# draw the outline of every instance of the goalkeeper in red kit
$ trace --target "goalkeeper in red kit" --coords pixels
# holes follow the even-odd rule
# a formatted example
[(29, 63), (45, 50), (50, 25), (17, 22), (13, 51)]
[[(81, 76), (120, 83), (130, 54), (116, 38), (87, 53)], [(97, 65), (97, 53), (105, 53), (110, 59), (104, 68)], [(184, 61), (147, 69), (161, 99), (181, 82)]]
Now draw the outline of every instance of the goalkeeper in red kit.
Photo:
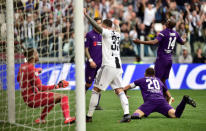
[(21, 88), (21, 93), (25, 103), (30, 107), (33, 108), (44, 107), (40, 117), (34, 121), (37, 123), (46, 123), (45, 118), (50, 111), (51, 111), (55, 104), (60, 103), (61, 108), (65, 119), (64, 124), (76, 122), (75, 121), (75, 117), (71, 117), (70, 114), (68, 100), (68, 96), (61, 94), (57, 93), (49, 92), (48, 91), (53, 89), (64, 88), (68, 86), (69, 84), (68, 82), (63, 80), (61, 81), (56, 85), (49, 85), (51, 86), (42, 85), (41, 81), (38, 75), (39, 74), (39, 70), (38, 69), (34, 67), (34, 65), (39, 59), (38, 54), (36, 50), (32, 48), (30, 48), (26, 50), (24, 54), (27, 59), (27, 62), (23, 63), (20, 67), (17, 78)]

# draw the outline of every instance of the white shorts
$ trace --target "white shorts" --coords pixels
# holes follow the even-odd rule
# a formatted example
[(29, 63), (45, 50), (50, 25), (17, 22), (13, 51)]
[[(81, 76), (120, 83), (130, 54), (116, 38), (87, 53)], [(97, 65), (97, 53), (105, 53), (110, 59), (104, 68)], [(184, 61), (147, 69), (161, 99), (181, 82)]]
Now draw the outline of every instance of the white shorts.
[(119, 68), (121, 69), (112, 67), (108, 66), (105, 66), (105, 65), (101, 67), (98, 71), (95, 79), (94, 86), (100, 89), (101, 90), (105, 91), (109, 85), (110, 85), (113, 90), (114, 90), (118, 88), (122, 88), (122, 72), (123, 72), (121, 68)]

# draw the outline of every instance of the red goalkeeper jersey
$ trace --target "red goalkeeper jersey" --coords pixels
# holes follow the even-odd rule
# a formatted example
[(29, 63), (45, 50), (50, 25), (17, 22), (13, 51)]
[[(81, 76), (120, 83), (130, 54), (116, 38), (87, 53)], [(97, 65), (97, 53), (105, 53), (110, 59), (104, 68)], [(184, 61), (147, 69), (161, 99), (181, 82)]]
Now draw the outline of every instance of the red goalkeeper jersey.
[(36, 69), (33, 64), (29, 63), (26, 63), (22, 64), (20, 68), (18, 73), (17, 80), (19, 82), (21, 89), (21, 91), (24, 101), (28, 101), (32, 100), (33, 96), (34, 96), (40, 91), (44, 91), (51, 90), (55, 88), (55, 85), (48, 86), (44, 85), (42, 85), (41, 81), (38, 75), (38, 71), (37, 73)]

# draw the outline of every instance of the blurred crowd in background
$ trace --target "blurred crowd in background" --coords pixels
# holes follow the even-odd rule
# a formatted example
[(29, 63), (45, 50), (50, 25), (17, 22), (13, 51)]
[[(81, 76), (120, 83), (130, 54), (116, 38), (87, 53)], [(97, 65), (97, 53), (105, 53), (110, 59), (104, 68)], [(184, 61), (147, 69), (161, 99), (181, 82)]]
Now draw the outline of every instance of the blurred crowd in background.
[[(92, 17), (100, 17), (103, 19), (107, 18), (112, 20), (116, 19), (120, 20), (121, 34), (121, 40), (120, 44), (121, 54), (122, 57), (140, 57), (142, 52), (144, 57), (156, 57), (157, 45), (144, 45), (142, 49), (139, 45), (135, 45), (131, 40), (138, 38), (142, 40), (153, 40), (161, 30), (166, 29), (165, 24), (168, 18), (172, 17), (176, 19), (176, 25), (175, 29), (181, 36), (185, 34), (187, 35), (187, 42), (184, 46), (177, 44), (173, 55), (178, 58), (176, 62), (181, 63), (206, 63), (206, 2), (199, 0), (85, 0), (84, 6), (88, 9), (88, 14)], [(14, 26), (15, 32), (14, 36), (15, 40), (15, 44), (21, 43), (27, 48), (32, 47), (37, 49), (41, 57), (58, 57), (60, 48), (62, 51), (62, 55), (66, 57), (74, 57), (74, 32), (73, 9), (74, 9), (73, 0), (14, 0)], [(0, 38), (1, 45), (5, 43), (6, 37), (5, 2), (1, 2), (0, 7), (0, 27), (1, 31)], [(92, 30), (91, 24), (90, 26), (85, 19), (85, 33)]]

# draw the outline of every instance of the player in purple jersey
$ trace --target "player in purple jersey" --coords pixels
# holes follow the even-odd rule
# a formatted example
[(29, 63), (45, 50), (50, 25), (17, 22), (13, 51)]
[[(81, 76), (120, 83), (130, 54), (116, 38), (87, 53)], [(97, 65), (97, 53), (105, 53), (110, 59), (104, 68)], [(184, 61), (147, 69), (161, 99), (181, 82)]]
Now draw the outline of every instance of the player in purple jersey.
[(148, 117), (151, 113), (156, 112), (158, 112), (162, 114), (167, 117), (172, 118), (180, 118), (185, 108), (186, 104), (189, 104), (193, 106), (194, 107), (196, 107), (196, 102), (190, 98), (191, 97), (185, 95), (179, 105), (177, 106), (176, 111), (175, 111), (173, 107), (171, 107), (165, 99), (163, 93), (168, 93), (168, 90), (159, 78), (155, 77), (155, 72), (153, 68), (147, 68), (145, 72), (145, 77), (142, 78), (135, 81), (129, 85), (124, 88), (125, 92), (126, 91), (131, 88), (138, 86), (140, 87), (141, 92), (144, 102), (133, 114), (131, 118), (134, 119), (139, 119), (144, 116)]
[[(92, 83), (93, 82), (98, 70), (101, 66), (102, 60), (102, 37), (100, 33), (94, 28), (94, 29), (86, 34), (85, 47), (85, 52), (87, 59), (86, 63), (85, 76), (86, 80), (85, 89), (86, 91), (91, 87)], [(97, 17), (94, 18), (94, 19), (98, 25), (101, 25), (102, 21), (101, 18)], [(99, 105), (100, 97), (101, 99), (101, 93), (99, 96), (98, 103), (96, 107), (96, 110), (102, 110), (102, 109)]]
[[(172, 66), (172, 53), (175, 46), (176, 41), (181, 44), (184, 44), (185, 42), (186, 35), (182, 36), (184, 37), (182, 39), (177, 32), (173, 30), (171, 30), (175, 27), (176, 23), (175, 20), (171, 18), (167, 21), (166, 26), (167, 28), (159, 33), (157, 37), (153, 40), (147, 41), (142, 41), (138, 39), (132, 41), (137, 44), (147, 44), (145, 45), (151, 44), (155, 44), (159, 43), (157, 52), (157, 56), (155, 64), (155, 76), (159, 78), (165, 85), (166, 86), (165, 82), (169, 77), (169, 73)], [(168, 101), (170, 96), (166, 96)], [(168, 94), (170, 94), (169, 92)]]

